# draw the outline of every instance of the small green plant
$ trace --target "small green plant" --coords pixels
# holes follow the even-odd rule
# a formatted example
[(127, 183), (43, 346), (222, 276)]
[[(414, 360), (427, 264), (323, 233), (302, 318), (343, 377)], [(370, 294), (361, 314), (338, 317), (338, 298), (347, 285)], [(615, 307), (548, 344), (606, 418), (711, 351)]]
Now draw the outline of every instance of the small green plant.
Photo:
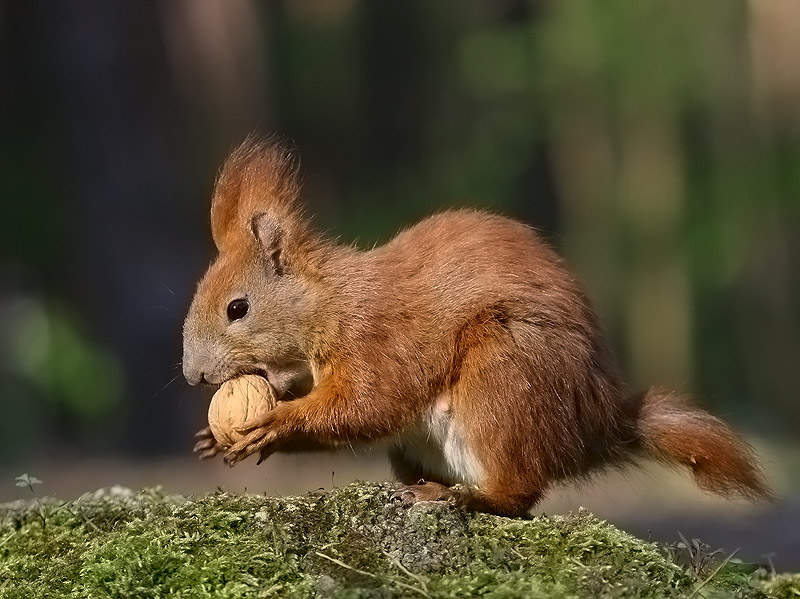
[(701, 579), (706, 577), (709, 573), (711, 567), (717, 556), (723, 553), (722, 549), (712, 550), (710, 546), (697, 538), (693, 538), (691, 542), (679, 531), (680, 542), (670, 545), (666, 547), (667, 554), (671, 558), (673, 562), (684, 565), (695, 578)]
[(662, 546), (668, 560), (684, 567), (697, 583), (693, 591), (688, 597), (692, 598), (698, 595), (704, 587), (714, 580), (724, 578), (733, 583), (741, 585), (750, 585), (754, 580), (754, 576), (759, 569), (758, 564), (745, 563), (734, 559), (739, 550), (734, 551), (721, 560), (718, 558), (725, 553), (722, 549), (711, 550), (711, 546), (694, 537), (691, 542), (679, 531), (680, 542)]
[(15, 482), (16, 486), (22, 488), (28, 488), (32, 496), (37, 509), (37, 513), (42, 523), (42, 527), (43, 531), (46, 530), (47, 519), (44, 507), (39, 498), (34, 490), (34, 485), (42, 484), (41, 480), (25, 473), (15, 478)]

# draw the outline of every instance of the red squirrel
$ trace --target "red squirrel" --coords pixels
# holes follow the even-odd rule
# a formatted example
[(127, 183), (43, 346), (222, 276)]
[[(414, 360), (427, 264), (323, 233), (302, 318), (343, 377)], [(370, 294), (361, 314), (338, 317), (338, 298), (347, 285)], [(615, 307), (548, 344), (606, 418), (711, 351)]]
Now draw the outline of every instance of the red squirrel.
[(440, 212), (403, 231), (386, 244), (366, 251), (340, 244), (313, 229), (299, 204), (300, 187), (296, 154), (279, 143), (249, 138), (229, 156), (216, 179), (211, 208), (211, 233), (219, 253), (198, 286), (184, 325), (183, 371), (189, 384), (217, 384), (244, 373), (263, 375), (283, 399), (273, 411), (243, 426), (244, 438), (230, 447), (221, 447), (204, 428), (194, 450), (204, 459), (222, 453), (229, 466), (255, 453), (263, 460), (274, 452), (328, 449), (386, 440), (393, 472), (403, 485), (395, 496), (405, 503), (441, 499), (474, 510), (510, 516), (525, 515), (554, 483), (586, 476), (604, 467), (623, 465), (642, 454), (689, 469), (700, 487), (719, 494), (768, 499), (770, 492), (750, 446), (719, 419), (691, 405), (678, 394), (658, 389), (630, 395), (619, 378), (596, 316), (580, 286), (561, 259), (528, 225), (476, 209)]

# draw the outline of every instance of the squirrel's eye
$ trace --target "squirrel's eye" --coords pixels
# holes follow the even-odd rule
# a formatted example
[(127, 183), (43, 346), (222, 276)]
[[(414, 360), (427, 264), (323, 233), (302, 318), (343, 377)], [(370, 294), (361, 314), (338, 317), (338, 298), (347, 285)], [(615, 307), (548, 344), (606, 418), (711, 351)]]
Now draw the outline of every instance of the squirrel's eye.
[(249, 303), (247, 299), (238, 299), (231, 301), (227, 307), (227, 316), (230, 321), (241, 319), (246, 315), (249, 309)]

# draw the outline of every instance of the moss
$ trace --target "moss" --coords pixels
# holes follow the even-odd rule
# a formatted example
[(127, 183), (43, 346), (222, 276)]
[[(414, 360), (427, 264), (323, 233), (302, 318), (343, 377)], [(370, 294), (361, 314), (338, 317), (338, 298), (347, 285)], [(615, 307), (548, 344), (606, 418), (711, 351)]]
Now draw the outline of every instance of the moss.
[(800, 598), (800, 574), (780, 574), (769, 578), (764, 582), (763, 587), (770, 597), (793, 598)]
[[(422, 597), (678, 597), (690, 595), (700, 582), (651, 544), (642, 542), (584, 512), (567, 516), (541, 516), (526, 520), (467, 514), (444, 504), (420, 504), (407, 509), (391, 501), (392, 485), (354, 484), (341, 489), (298, 497), (268, 497), (219, 493), (196, 498), (167, 495), (157, 491), (134, 492), (124, 489), (102, 490), (66, 504), (44, 499), (44, 524), (38, 506), (21, 503), (0, 506), (0, 598), (33, 597), (173, 597), (184, 598), (283, 597), (377, 598)], [(747, 578), (736, 585), (707, 583), (697, 597), (762, 597), (761, 585), (774, 596), (794, 597), (798, 587), (797, 577)]]

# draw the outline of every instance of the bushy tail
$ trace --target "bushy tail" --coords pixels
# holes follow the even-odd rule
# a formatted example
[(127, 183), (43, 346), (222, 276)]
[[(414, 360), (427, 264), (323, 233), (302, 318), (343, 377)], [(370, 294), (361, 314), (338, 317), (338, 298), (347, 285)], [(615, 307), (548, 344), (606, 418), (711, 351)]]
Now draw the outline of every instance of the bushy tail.
[(755, 455), (753, 448), (724, 422), (702, 410), (691, 406), (679, 395), (658, 389), (652, 389), (631, 399), (636, 420), (640, 446), (651, 457), (670, 465), (681, 464), (690, 469), (698, 486), (707, 491), (726, 496), (740, 496), (755, 500), (772, 498), (771, 492)]

